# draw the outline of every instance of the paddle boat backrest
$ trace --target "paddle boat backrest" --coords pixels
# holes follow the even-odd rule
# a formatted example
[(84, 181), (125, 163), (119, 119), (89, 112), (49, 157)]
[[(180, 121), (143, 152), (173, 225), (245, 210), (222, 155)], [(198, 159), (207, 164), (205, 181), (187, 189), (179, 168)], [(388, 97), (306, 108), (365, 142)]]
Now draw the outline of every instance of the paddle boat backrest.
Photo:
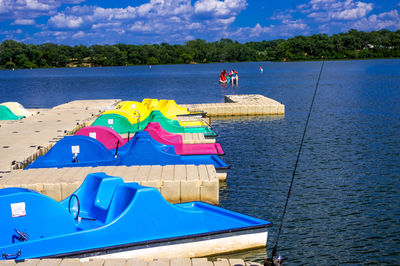
[(127, 140), (122, 138), (116, 131), (107, 127), (101, 126), (90, 126), (80, 129), (77, 133), (76, 131), (75, 135), (81, 135), (91, 137), (98, 140), (99, 141), (108, 149), (112, 149), (116, 148), (117, 144), (120, 147), (127, 143)]
[(0, 120), (18, 120), (22, 118), (24, 118), (24, 116), (18, 116), (13, 113), (7, 106), (0, 105)]
[(105, 223), (108, 214), (108, 210), (117, 186), (124, 183), (123, 179), (120, 177), (107, 176), (106, 174), (102, 173), (94, 173), (88, 175), (80, 187), (70, 196), (60, 203), (65, 207), (63, 208), (68, 208), (69, 203), (71, 196), (73, 201), (75, 196), (78, 198), (80, 210), (79, 216), (85, 218), (93, 219), (98, 222)]
[(29, 117), (33, 115), (33, 114), (24, 108), (20, 103), (16, 102), (5, 102), (0, 104), (1, 105), (5, 106), (9, 108), (11, 112), (17, 116), (24, 117)]
[[(176, 155), (175, 151), (174, 146), (161, 143), (153, 139), (150, 134), (146, 131), (138, 131), (127, 144), (120, 148), (118, 154), (119, 154), (124, 157), (132, 157), (138, 156), (143, 157), (146, 153), (150, 159), (157, 154), (161, 152), (170, 154), (171, 155)], [(129, 158), (128, 159), (129, 161), (133, 161)], [(122, 158), (123, 161), (126, 158)], [(123, 155), (128, 155), (124, 156)]]
[(126, 184), (121, 177), (108, 176), (104, 173), (93, 173), (88, 175), (83, 183), (71, 196), (60, 203), (67, 209), (71, 198), (77, 197), (80, 205), (80, 212), (78, 214), (82, 221), (87, 220), (86, 224), (92, 222), (96, 227), (110, 223), (122, 214), (122, 213), (132, 201), (139, 186), (137, 183), (130, 183)]
[(116, 107), (116, 109), (121, 110), (122, 110), (129, 113), (130, 114), (135, 117), (140, 117), (140, 121), (144, 120), (150, 113), (150, 112), (147, 107), (142, 104), (142, 103), (135, 101), (122, 101), (124, 102), (120, 102)]
[(126, 117), (116, 114), (103, 114), (97, 118), (92, 124), (91, 126), (104, 126), (110, 128), (114, 130), (118, 133), (121, 134), (125, 134), (129, 132), (136, 132), (136, 126), (131, 123)]
[(74, 166), (74, 164), (78, 164), (81, 166), (91, 166), (106, 165), (98, 163), (101, 162), (114, 161), (114, 154), (107, 149), (102, 143), (95, 139), (87, 136), (75, 135), (73, 136), (67, 136), (60, 140), (44, 155), (39, 157), (25, 169), (33, 168), (54, 167), (63, 167)]
[(77, 231), (76, 227), (76, 223), (73, 216), (55, 200), (31, 190), (20, 188), (8, 188), (0, 190), (0, 210), (1, 214), (0, 225), (0, 246), (26, 241), (30, 241), (62, 234), (72, 233)]
[(150, 110), (148, 111), (159, 110), (158, 103), (158, 99), (152, 99), (146, 98), (142, 100), (142, 104), (148, 109)]
[(134, 116), (130, 113), (123, 110), (119, 110), (115, 109), (113, 110), (109, 110), (102, 113), (102, 115), (112, 114), (116, 114), (124, 117), (127, 118), (130, 123), (133, 124), (138, 122), (138, 117)]
[(187, 108), (177, 105), (175, 101), (173, 100), (160, 100), (159, 103), (159, 107), (162, 112), (168, 116), (173, 116), (180, 115), (189, 114)]
[(183, 140), (182, 135), (176, 134), (171, 133), (167, 131), (163, 128), (161, 126), (158, 122), (152, 122), (148, 124), (144, 130), (147, 131), (153, 136), (153, 133), (158, 135), (159, 137), (164, 139), (170, 142), (179, 143), (183, 143)]

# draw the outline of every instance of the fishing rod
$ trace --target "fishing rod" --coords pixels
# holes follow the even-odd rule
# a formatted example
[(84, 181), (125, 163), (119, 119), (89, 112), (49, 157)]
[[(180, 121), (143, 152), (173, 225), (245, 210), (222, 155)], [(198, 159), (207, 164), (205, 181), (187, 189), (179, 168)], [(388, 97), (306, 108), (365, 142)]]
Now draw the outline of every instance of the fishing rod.
[(296, 161), (294, 167), (289, 188), (281, 218), (280, 224), (274, 247), (272, 251), (271, 258), (267, 258), (264, 263), (265, 266), (273, 265), (277, 266), (282, 264), (282, 257), (279, 255), (277, 255), (277, 251), (280, 234), (282, 229), (283, 225), (284, 218), (286, 213), (289, 200), (291, 193), (298, 164), (301, 152), (305, 137), (310, 117), (314, 103), (320, 79), (322, 73), (325, 60), (322, 56), (322, 62), (319, 74), (315, 88), (311, 103), (306, 121), (302, 137), (297, 155)]

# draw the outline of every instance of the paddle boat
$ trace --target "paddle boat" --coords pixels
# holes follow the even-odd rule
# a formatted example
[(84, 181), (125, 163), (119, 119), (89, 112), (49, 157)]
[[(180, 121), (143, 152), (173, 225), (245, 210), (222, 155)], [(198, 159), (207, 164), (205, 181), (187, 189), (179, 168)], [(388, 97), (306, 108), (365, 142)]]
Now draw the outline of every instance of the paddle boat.
[(16, 102), (4, 102), (0, 104), (0, 105), (5, 106), (9, 108), (11, 112), (17, 116), (24, 117), (29, 117), (33, 115), (33, 114), (24, 108), (20, 103)]
[(19, 188), (10, 188), (0, 189), (0, 210), (2, 214), (0, 221), (0, 260), (19, 260), (37, 258), (63, 258), (67, 257), (82, 258), (163, 258), (204, 256), (266, 246), (268, 233), (267, 228), (271, 226), (271, 222), (252, 217), (201, 202), (194, 202), (175, 204), (168, 203), (156, 188), (142, 186), (137, 183), (125, 183), (122, 178), (110, 176), (103, 173), (94, 173), (88, 175), (80, 187), (63, 201), (59, 202), (29, 189)]
[(185, 119), (189, 118), (193, 119), (198, 118), (204, 118), (207, 113), (201, 112), (189, 112), (187, 108), (179, 106), (174, 100), (167, 100), (147, 99), (143, 99), (142, 103), (135, 101), (123, 101), (117, 104), (116, 109), (124, 110), (134, 116), (141, 116), (141, 121), (149, 115), (153, 111), (158, 110), (166, 117), (170, 119)]
[(113, 150), (109, 150), (99, 141), (91, 137), (79, 135), (67, 136), (58, 141), (45, 155), (40, 156), (33, 162), (24, 169), (59, 167), (58, 168), (68, 167), (103, 166), (117, 166), (122, 165), (126, 166), (139, 165), (201, 165), (214, 165), (218, 174), (225, 174), (230, 167), (216, 155), (192, 155), (188, 156), (182, 155), (176, 155), (174, 146), (157, 143), (146, 130), (136, 133), (130, 141), (121, 147), (117, 147)]
[(172, 120), (166, 118), (158, 111), (153, 111), (146, 119), (141, 122), (133, 124), (130, 121), (125, 115), (114, 113), (104, 113), (97, 118), (91, 125), (94, 126), (105, 126), (111, 128), (120, 134), (135, 133), (135, 132), (144, 130), (148, 123), (153, 122), (159, 122), (163, 129), (171, 133), (203, 133), (205, 137), (212, 138), (218, 136), (213, 130), (208, 127), (184, 127), (180, 125), (178, 121)]
[[(163, 129), (157, 122), (150, 122), (143, 131), (147, 131), (154, 140), (162, 144), (175, 146), (174, 147), (176, 154), (181, 155), (205, 155), (209, 154), (224, 155), (221, 145), (218, 143), (192, 144), (183, 144), (182, 136), (177, 134), (173, 134), (169, 133)], [(126, 144), (132, 137), (122, 138), (117, 132), (109, 128), (102, 126), (90, 126), (81, 129), (74, 135), (81, 135), (88, 136), (94, 138), (98, 140), (108, 149), (114, 149), (118, 146), (120, 147)]]
[(148, 132), (154, 140), (160, 143), (168, 145), (174, 145), (176, 154), (185, 155), (208, 154), (224, 155), (224, 151), (219, 143), (213, 143), (191, 144), (184, 144), (183, 141), (182, 136), (177, 134), (173, 134), (166, 131), (161, 127), (159, 123), (155, 122), (151, 122), (146, 126), (147, 127), (143, 130)]
[(178, 120), (170, 119), (164, 116), (164, 114), (158, 110), (155, 110), (151, 112), (145, 116), (139, 113), (139, 116), (135, 116), (132, 114), (124, 110), (120, 109), (116, 109), (114, 110), (109, 110), (102, 113), (103, 114), (118, 114), (126, 117), (132, 124), (141, 123), (146, 123), (150, 122), (155, 119), (154, 116), (164, 119), (170, 123), (181, 126), (186, 127), (211, 127), (205, 121), (199, 120), (186, 120), (182, 121)]
[(14, 114), (7, 106), (1, 105), (0, 106), (0, 120), (19, 120), (23, 118), (25, 117), (23, 116), (19, 116)]

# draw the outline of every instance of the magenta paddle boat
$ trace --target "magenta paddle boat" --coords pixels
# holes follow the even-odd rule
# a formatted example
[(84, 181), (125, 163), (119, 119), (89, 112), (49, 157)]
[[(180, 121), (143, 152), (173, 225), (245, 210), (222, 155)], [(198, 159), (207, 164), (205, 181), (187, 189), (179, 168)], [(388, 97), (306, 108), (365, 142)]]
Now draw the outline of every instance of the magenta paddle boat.
[(220, 155), (224, 155), (224, 151), (219, 143), (190, 144), (184, 144), (181, 135), (177, 134), (173, 134), (168, 132), (163, 129), (159, 123), (155, 122), (151, 122), (146, 126), (147, 127), (143, 130), (148, 132), (154, 140), (163, 144), (169, 145), (173, 145), (175, 148), (175, 152), (180, 155), (200, 155), (205, 154)]
[[(162, 144), (170, 145), (174, 146), (175, 153), (179, 155), (224, 155), (224, 151), (219, 143), (193, 144), (183, 144), (182, 136), (178, 134), (173, 134), (166, 131), (156, 122), (151, 122), (145, 129), (150, 135), (154, 140)], [(117, 146), (120, 147), (126, 144), (131, 138), (123, 138), (115, 131), (107, 127), (101, 126), (91, 126), (80, 129), (75, 135), (79, 135), (88, 136), (98, 140), (108, 149), (115, 149)]]

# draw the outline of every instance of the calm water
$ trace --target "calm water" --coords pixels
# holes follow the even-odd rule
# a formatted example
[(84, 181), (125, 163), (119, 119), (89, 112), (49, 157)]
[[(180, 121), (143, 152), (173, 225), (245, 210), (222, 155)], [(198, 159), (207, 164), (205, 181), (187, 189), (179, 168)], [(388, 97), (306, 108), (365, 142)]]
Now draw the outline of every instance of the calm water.
[[(400, 265), (400, 60), (372, 60), (368, 61), (326, 61), (308, 130), (279, 244), (279, 253), (286, 258), (286, 265), (336, 265), (340, 264), (355, 265), (379, 264), (386, 265)], [(309, 106), (321, 63), (317, 62), (279, 63), (255, 63), (163, 66), (143, 67), (134, 67), (0, 71), (0, 101), (18, 101), (26, 107), (49, 107), (76, 99), (113, 98), (140, 100), (146, 97), (175, 99), (179, 103), (223, 102), (223, 94), (240, 94), (255, 93), (264, 95), (284, 103), (286, 107), (286, 116), (270, 117), (244, 117), (233, 119), (214, 120), (215, 129), (221, 134), (218, 138), (227, 154), (223, 159), (232, 166), (226, 183), (221, 184), (221, 206), (275, 222), (275, 226), (270, 229), (269, 252), (274, 244), (279, 222)], [(216, 83), (219, 72), (222, 68), (239, 70), (240, 85), (236, 87), (222, 87)], [(233, 255), (261, 262), (265, 256), (265, 249)], [(265, 70), (262, 74), (258, 69), (261, 64)]]

